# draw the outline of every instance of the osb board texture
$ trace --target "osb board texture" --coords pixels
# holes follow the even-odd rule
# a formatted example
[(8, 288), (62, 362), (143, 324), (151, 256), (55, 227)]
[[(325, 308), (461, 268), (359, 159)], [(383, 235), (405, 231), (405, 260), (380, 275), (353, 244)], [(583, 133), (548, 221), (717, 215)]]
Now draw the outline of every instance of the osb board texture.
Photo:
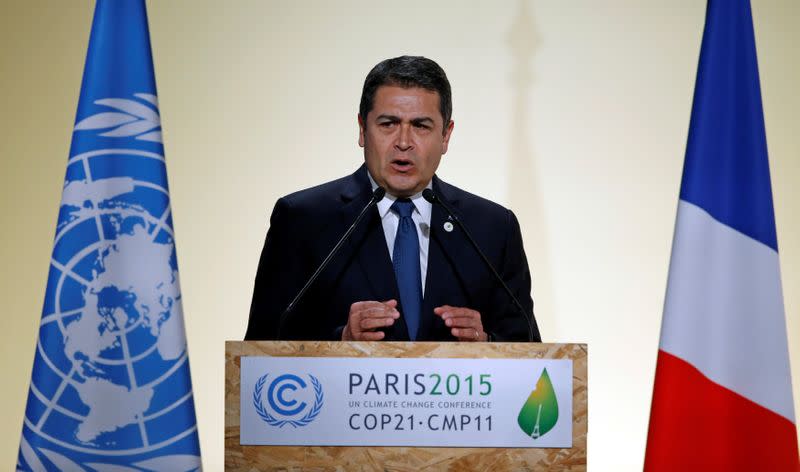
[[(581, 344), (387, 342), (310, 342), (264, 341), (249, 342), (227, 341), (226, 346), (225, 412), (225, 470), (232, 471), (450, 471), (586, 471), (587, 405), (587, 345)], [(240, 356), (342, 357), (471, 358), (548, 358), (573, 360), (573, 447), (561, 449), (482, 448), (371, 447), (345, 447), (243, 446), (239, 444), (240, 386)]]

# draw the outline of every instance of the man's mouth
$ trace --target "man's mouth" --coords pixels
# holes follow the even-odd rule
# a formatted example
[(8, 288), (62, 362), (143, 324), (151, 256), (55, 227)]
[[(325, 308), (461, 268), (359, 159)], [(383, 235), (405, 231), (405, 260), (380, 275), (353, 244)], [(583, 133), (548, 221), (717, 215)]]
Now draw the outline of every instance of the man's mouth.
[(393, 170), (400, 172), (406, 172), (410, 170), (413, 166), (413, 161), (408, 159), (398, 158), (391, 161), (391, 166)]

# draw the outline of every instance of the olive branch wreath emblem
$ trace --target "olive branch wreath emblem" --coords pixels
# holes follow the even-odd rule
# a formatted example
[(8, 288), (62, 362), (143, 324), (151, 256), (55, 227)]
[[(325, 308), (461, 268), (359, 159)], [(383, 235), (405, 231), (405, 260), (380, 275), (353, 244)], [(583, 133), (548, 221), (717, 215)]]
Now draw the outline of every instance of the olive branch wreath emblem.
[(270, 425), (282, 428), (284, 425), (289, 424), (295, 428), (305, 426), (312, 422), (320, 412), (323, 405), (324, 398), (321, 383), (313, 375), (309, 375), (315, 392), (315, 401), (313, 406), (303, 417), (298, 420), (280, 420), (271, 415), (263, 405), (261, 398), (264, 385), (269, 374), (265, 374), (257, 380), (253, 394), (253, 403), (256, 411), (263, 421)]

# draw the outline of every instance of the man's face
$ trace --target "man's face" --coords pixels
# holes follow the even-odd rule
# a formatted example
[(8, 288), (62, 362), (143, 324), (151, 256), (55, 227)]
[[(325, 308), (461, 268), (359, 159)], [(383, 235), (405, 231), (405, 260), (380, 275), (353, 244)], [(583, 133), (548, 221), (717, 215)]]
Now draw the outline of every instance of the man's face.
[(427, 186), (438, 167), (442, 155), (446, 153), (453, 126), (452, 120), (445, 126), (439, 107), (439, 93), (416, 87), (382, 86), (375, 92), (373, 107), (366, 117), (359, 117), (359, 146), (363, 147), (366, 164), (374, 180), (391, 194), (398, 197), (407, 197), (420, 192)]

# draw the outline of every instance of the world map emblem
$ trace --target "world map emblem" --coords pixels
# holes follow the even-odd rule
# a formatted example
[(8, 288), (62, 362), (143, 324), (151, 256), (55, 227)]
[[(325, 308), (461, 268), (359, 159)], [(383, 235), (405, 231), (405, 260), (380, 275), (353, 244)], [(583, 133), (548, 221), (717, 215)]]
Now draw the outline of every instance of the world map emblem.
[(195, 470), (200, 467), (199, 455), (188, 453), (183, 439), (196, 441), (197, 432), (186, 345), (178, 271), (157, 101), (155, 95), (139, 93), (127, 98), (107, 98), (94, 101), (98, 111), (75, 124), (75, 133), (91, 133), (97, 148), (72, 156), (68, 163), (51, 262), (27, 408), (25, 414), (21, 453), (29, 465), (48, 462), (64, 470), (113, 470), (120, 457), (134, 457), (135, 470)]

